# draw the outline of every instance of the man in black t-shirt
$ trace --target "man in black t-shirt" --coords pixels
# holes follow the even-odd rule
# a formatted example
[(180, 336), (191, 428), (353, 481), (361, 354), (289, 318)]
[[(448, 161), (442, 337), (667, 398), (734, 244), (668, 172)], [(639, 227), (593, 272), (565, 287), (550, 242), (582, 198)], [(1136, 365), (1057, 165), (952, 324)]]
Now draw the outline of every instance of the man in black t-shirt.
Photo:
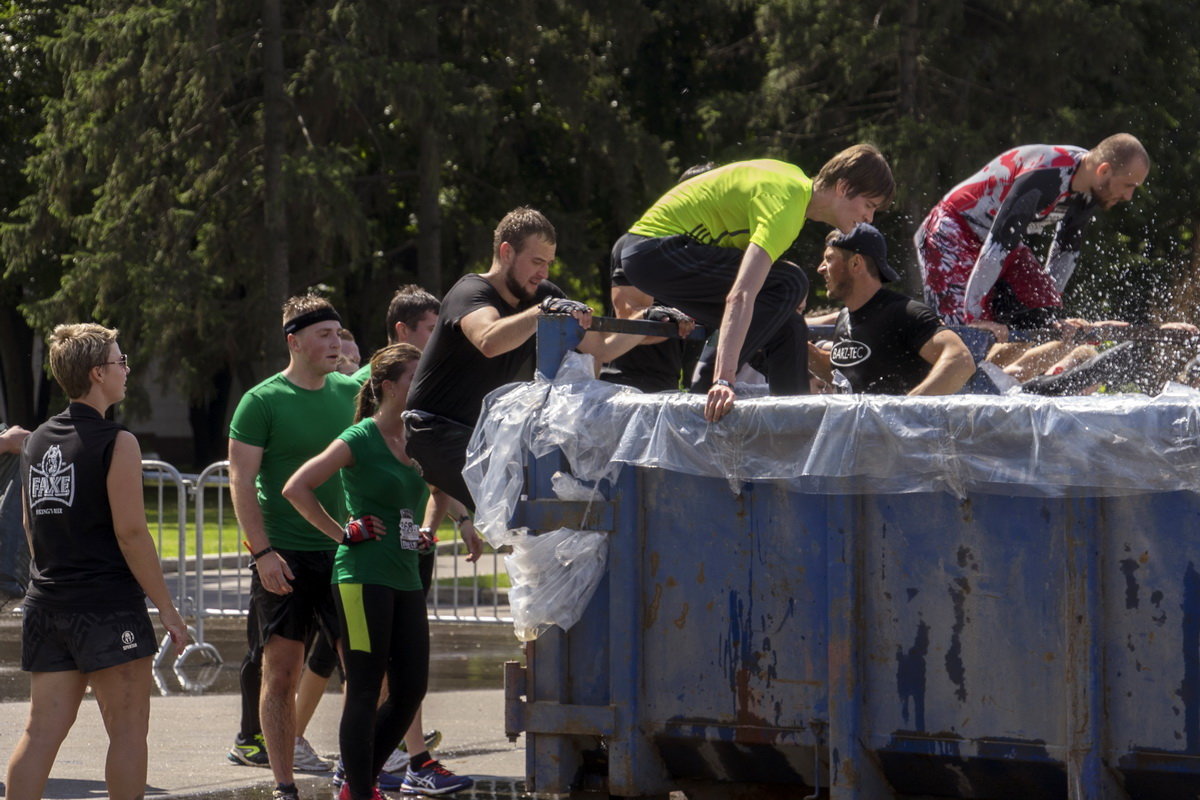
[[(487, 273), (465, 275), (445, 294), (437, 324), (417, 367), (408, 398), (406, 418), (408, 454), (418, 462), (428, 483), (474, 510), (474, 503), (462, 477), (468, 441), (481, 411), (483, 398), (491, 391), (516, 379), (523, 365), (534, 355), (537, 319), (542, 313), (571, 314), (585, 330), (590, 326), (592, 310), (585, 304), (566, 299), (564, 293), (546, 278), (556, 253), (556, 231), (547, 218), (536, 210), (522, 207), (509, 212), (501, 221), (493, 236), (493, 261)], [(604, 362), (613, 358), (644, 339), (640, 336), (587, 333), (578, 349)]]
[(862, 223), (846, 235), (835, 231), (828, 238), (819, 272), (825, 278), (830, 298), (845, 304), (837, 318), (832, 352), (810, 348), (810, 367), (820, 378), (838, 383), (832, 372), (836, 369), (849, 385), (849, 390), (856, 393), (931, 395), (956, 393), (974, 373), (974, 359), (958, 335), (945, 327), (930, 307), (882, 287), (883, 282), (897, 281), (898, 276), (886, 262), (886, 241), (871, 224)]

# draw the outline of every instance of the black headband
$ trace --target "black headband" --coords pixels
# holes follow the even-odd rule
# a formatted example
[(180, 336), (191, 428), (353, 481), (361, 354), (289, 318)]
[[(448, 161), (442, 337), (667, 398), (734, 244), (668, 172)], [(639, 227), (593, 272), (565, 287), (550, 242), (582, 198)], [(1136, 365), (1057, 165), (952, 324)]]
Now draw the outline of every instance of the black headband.
[(307, 312), (292, 319), (283, 326), (284, 335), (293, 334), (313, 324), (325, 321), (335, 321), (341, 324), (341, 317), (331, 305)]

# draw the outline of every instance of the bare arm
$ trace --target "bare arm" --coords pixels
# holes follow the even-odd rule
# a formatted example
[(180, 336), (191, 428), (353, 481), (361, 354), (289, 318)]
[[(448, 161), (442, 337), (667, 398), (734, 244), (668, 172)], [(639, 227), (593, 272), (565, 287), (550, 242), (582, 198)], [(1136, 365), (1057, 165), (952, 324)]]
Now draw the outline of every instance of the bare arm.
[(817, 347), (811, 343), (808, 343), (808, 367), (811, 372), (823, 381), (831, 384), (833, 379), (832, 372), (831, 353), (823, 348)]
[(9, 453), (16, 454), (20, 453), (23, 442), (28, 436), (30, 432), (18, 425), (8, 427), (2, 432), (0, 432), (0, 453)]
[(344, 537), (344, 528), (323, 508), (314, 491), (333, 477), (340, 469), (354, 465), (353, 453), (345, 442), (339, 439), (334, 441), (321, 453), (305, 462), (288, 480), (281, 493), (311, 525), (340, 544)]
[(435, 531), (448, 513), (457, 521), (463, 519), (458, 528), (469, 550), (468, 562), (476, 562), (482, 554), (482, 542), (474, 527), (473, 518), (464, 505), (436, 487), (430, 486), (430, 495), (426, 509), (422, 527)]
[(805, 317), (806, 324), (811, 326), (816, 325), (830, 325), (835, 324), (841, 311), (832, 311), (823, 314), (811, 315)]
[[(540, 310), (537, 305), (518, 313), (503, 318), (494, 307), (488, 306), (475, 310), (463, 317), (460, 323), (463, 332), (470, 341), (485, 357), (492, 358), (515, 349), (524, 343), (535, 334)], [(590, 325), (590, 313), (587, 321), (580, 324), (585, 328)]]
[(611, 361), (645, 341), (647, 337), (637, 334), (627, 334), (611, 332), (601, 332), (589, 331), (584, 336), (577, 349), (581, 352), (592, 355), (597, 365)]
[[(714, 381), (723, 380), (733, 383), (737, 369), (737, 363), (753, 313), (755, 300), (773, 263), (769, 254), (759, 246), (752, 243), (748, 247), (742, 259), (736, 279), (727, 296), (719, 334), (714, 371)], [(734, 400), (733, 389), (715, 383), (709, 392), (705, 408), (705, 420), (717, 421), (731, 410)]]
[(147, 526), (142, 488), (141, 453), (136, 437), (127, 431), (121, 431), (116, 438), (106, 483), (116, 538), (127, 565), (144, 592), (158, 610), (160, 619), (177, 648), (187, 641), (186, 626), (173, 603), (164, 578), (157, 552)]
[(261, 466), (263, 448), (229, 439), (229, 472), (230, 488), (235, 514), (252, 552), (257, 552), (269, 546), (269, 540), (264, 528), (262, 514), (257, 499), (255, 480)]
[[(615, 315), (621, 319), (642, 319), (645, 310), (655, 303), (652, 296), (632, 286), (613, 286), (610, 294)], [(646, 336), (641, 343), (646, 345), (659, 343), (666, 341), (666, 337), (658, 337)]]
[[(263, 448), (245, 443), (231, 438), (229, 442), (229, 460), (230, 488), (235, 513), (245, 535), (251, 554), (260, 552), (271, 545), (264, 526), (261, 509), (258, 504), (255, 480), (261, 466)], [(272, 552), (255, 561), (263, 588), (278, 594), (291, 593), (290, 581), (295, 577), (280, 554)]]
[(960, 390), (975, 372), (974, 360), (969, 350), (959, 337), (952, 331), (944, 329), (934, 335), (919, 351), (919, 355), (933, 366), (925, 379), (910, 391), (908, 395), (943, 395), (952, 394)]

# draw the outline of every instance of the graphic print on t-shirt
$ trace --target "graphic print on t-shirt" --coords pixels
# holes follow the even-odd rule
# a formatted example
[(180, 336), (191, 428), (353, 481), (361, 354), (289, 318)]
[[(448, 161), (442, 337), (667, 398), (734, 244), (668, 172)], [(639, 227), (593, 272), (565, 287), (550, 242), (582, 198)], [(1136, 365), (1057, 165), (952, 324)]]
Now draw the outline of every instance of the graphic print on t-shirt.
[(60, 508), (36, 508), (48, 503), (60, 503), (69, 508), (73, 502), (75, 485), (73, 464), (65, 463), (59, 445), (51, 445), (41, 459), (40, 466), (30, 465), (29, 498), (30, 506), (34, 514), (63, 513)]
[(865, 362), (871, 355), (871, 349), (867, 344), (851, 339), (836, 342), (830, 353), (832, 366), (840, 368), (849, 367)]

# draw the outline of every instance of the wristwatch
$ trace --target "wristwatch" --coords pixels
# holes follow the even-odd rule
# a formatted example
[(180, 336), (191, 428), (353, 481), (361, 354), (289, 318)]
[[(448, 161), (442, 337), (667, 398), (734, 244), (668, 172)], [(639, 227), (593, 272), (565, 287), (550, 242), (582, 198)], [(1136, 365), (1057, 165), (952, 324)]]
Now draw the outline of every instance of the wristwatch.
[(731, 391), (734, 389), (733, 385), (730, 381), (723, 379), (717, 379), (713, 381), (713, 385), (723, 386), (730, 389)]

